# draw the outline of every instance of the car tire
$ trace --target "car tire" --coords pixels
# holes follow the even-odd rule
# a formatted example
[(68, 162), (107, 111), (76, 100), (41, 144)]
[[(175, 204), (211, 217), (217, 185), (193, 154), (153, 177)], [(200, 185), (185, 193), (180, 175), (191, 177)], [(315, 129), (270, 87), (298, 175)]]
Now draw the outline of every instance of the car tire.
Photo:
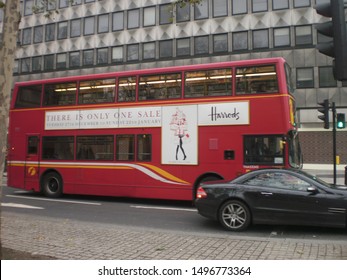
[(61, 196), (63, 192), (63, 182), (61, 177), (58, 173), (54, 172), (50, 172), (46, 174), (45, 174), (42, 180), (42, 186), (41, 186), (43, 194), (47, 197), (52, 198), (57, 198)]
[(220, 208), (218, 213), (218, 217), (219, 221), (224, 228), (230, 231), (242, 231), (246, 229), (250, 225), (251, 221), (251, 213), (247, 205), (240, 201), (236, 200), (229, 200), (223, 204)]

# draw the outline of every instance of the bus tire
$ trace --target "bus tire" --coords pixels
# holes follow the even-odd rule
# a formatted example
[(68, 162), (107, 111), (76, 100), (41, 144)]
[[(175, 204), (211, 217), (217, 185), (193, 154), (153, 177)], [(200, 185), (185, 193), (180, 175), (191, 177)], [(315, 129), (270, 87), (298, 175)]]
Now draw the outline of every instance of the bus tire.
[(63, 182), (61, 176), (56, 172), (50, 172), (46, 174), (45, 174), (42, 180), (42, 183), (41, 188), (43, 193), (46, 197), (53, 198), (57, 198), (61, 196), (62, 196), (63, 190)]

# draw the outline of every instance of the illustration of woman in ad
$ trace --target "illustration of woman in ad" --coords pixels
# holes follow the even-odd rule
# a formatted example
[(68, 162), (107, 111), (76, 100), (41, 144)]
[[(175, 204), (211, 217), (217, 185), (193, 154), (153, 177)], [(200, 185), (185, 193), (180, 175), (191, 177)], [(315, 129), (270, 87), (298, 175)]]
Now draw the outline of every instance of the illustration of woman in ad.
[(178, 108), (176, 108), (176, 112), (172, 115), (172, 118), (170, 124), (170, 130), (173, 131), (175, 138), (175, 143), (177, 143), (176, 152), (176, 160), (178, 160), (179, 152), (180, 151), (181, 151), (184, 161), (187, 157), (187, 156), (183, 147), (183, 142), (189, 139), (188, 126), (187, 120), (186, 116), (183, 111), (182, 111)]

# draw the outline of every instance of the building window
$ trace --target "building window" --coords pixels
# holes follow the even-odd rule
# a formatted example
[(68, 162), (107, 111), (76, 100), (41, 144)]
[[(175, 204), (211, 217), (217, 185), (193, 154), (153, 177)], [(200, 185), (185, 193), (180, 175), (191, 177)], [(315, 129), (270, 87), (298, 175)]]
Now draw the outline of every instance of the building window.
[(34, 72), (38, 72), (42, 70), (42, 57), (40, 56), (35, 56), (37, 57), (33, 57), (32, 60), (32, 71)]
[(268, 0), (252, 0), (252, 10), (254, 13), (259, 12), (269, 11), (268, 10)]
[(137, 44), (130, 44), (132, 45), (127, 45), (127, 61), (135, 61), (139, 60), (139, 45)]
[(286, 28), (275, 28), (274, 31), (274, 47), (279, 47), (290, 46), (290, 28), (288, 27), (284, 27)]
[(313, 88), (314, 86), (314, 72), (312, 67), (308, 68), (297, 68), (296, 71), (296, 87), (299, 88)]
[(269, 43), (268, 30), (266, 29), (262, 30), (254, 30), (253, 33), (253, 49), (258, 49), (267, 48), (269, 47)]
[(46, 42), (55, 40), (55, 24), (53, 23), (51, 24), (47, 24), (45, 27), (45, 40)]
[(30, 58), (25, 58), (21, 59), (21, 72), (24, 73), (30, 72)]
[(66, 69), (67, 63), (67, 57), (66, 53), (59, 53), (61, 54), (57, 54), (56, 59), (56, 69)]
[(32, 9), (34, 4), (34, 0), (25, 0), (24, 7), (24, 14), (25, 16), (30, 15), (34, 14), (33, 13)]
[(124, 12), (116, 12), (112, 14), (112, 30), (115, 31), (123, 30), (124, 28)]
[(95, 23), (94, 16), (90, 17), (88, 17), (84, 18), (84, 34), (85, 36), (94, 34), (94, 27)]
[(208, 8), (209, 4), (209, 0), (204, 0), (199, 4), (195, 4), (194, 7), (194, 18), (195, 20), (208, 18), (209, 14), (209, 10)]
[(228, 1), (226, 0), (213, 0), (213, 17), (218, 17), (227, 16), (228, 12)]
[(207, 36), (199, 36), (194, 38), (194, 54), (197, 55), (204, 54), (208, 54), (209, 52), (209, 37)]
[(151, 42), (147, 43), (143, 43), (143, 58), (144, 60), (149, 59), (155, 59), (156, 47), (155, 42)]
[(42, 25), (40, 26), (35, 26), (34, 29), (34, 35), (33, 42), (36, 43), (42, 43), (43, 39), (43, 27)]
[(289, 1), (287, 0), (274, 0), (273, 3), (273, 10), (288, 9), (289, 7)]
[(311, 0), (294, 0), (294, 8), (306, 7), (311, 6)]
[(154, 26), (156, 22), (156, 7), (154, 6), (152, 7), (145, 7), (143, 10), (143, 26)]
[(295, 29), (295, 41), (296, 45), (312, 45), (312, 27), (310, 26), (296, 26)]
[(140, 11), (139, 9), (135, 9), (133, 10), (129, 10), (127, 16), (127, 28), (130, 29), (139, 28), (140, 26)]
[(51, 55), (45, 55), (44, 58), (44, 70), (53, 70), (54, 68), (54, 56), (53, 54)]
[(166, 40), (164, 41), (160, 41), (159, 44), (159, 57), (162, 58), (171, 58), (173, 55), (173, 41), (171, 40)]
[(94, 50), (92, 49), (90, 50), (84, 50), (83, 53), (83, 66), (90, 66), (94, 64)]
[(57, 39), (66, 39), (67, 37), (67, 33), (68, 25), (67, 21), (63, 21), (65, 22), (59, 22), (58, 25)]
[(190, 19), (190, 4), (189, 6), (188, 4), (182, 7), (181, 8), (178, 4), (176, 7), (176, 22), (182, 22), (189, 21)]
[(121, 46), (116, 46), (118, 47), (113, 47), (112, 50), (112, 62), (123, 62), (123, 47)]
[(82, 4), (82, 0), (74, 0), (71, 4), (72, 6), (81, 5)]
[(103, 48), (97, 49), (97, 64), (100, 65), (107, 64), (108, 62), (108, 48), (106, 47), (107, 48)]
[(218, 35), (213, 35), (213, 51), (214, 53), (223, 52), (227, 52), (228, 50), (228, 34), (216, 34)]
[(59, 0), (59, 8), (65, 8), (69, 6), (69, 0)]
[(76, 20), (71, 20), (70, 25), (70, 36), (71, 38), (76, 37), (82, 36), (81, 35), (81, 19), (74, 19)]
[(159, 23), (162, 24), (167, 24), (172, 23), (172, 17), (173, 19), (172, 10), (172, 5), (170, 4), (163, 4), (165, 5), (160, 5), (159, 10)]
[(26, 45), (31, 44), (32, 29), (30, 28), (25, 28), (24, 30), (23, 28), (22, 35), (22, 45)]
[(247, 3), (249, 1), (241, 0), (232, 0), (232, 14), (235, 15), (240, 14), (244, 14), (248, 12)]
[(241, 32), (236, 32), (232, 34), (233, 44), (233, 51), (248, 50), (248, 31), (243, 31)]
[(73, 68), (81, 66), (80, 65), (80, 52), (78, 51), (74, 52), (70, 52), (69, 57), (69, 67)]
[(177, 39), (176, 42), (176, 55), (179, 56), (189, 56), (190, 54), (190, 38), (184, 38), (180, 39)]
[(109, 15), (107, 14), (102, 14), (104, 15), (99, 15), (98, 18), (98, 33), (104, 33), (109, 32)]
[(333, 72), (333, 68), (329, 66), (325, 67), (319, 67), (319, 87), (323, 88), (326, 87), (335, 87), (337, 86), (337, 82), (334, 77)]

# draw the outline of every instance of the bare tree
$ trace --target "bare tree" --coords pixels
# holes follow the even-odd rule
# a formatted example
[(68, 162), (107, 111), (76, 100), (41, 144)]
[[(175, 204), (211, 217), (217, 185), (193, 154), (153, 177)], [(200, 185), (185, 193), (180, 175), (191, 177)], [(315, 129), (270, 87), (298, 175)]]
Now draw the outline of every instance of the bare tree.
[(4, 12), (2, 39), (0, 42), (0, 187), (2, 184), (2, 180), (5, 164), (5, 160), (7, 152), (7, 133), (9, 109), (11, 94), (13, 70), (14, 57), (17, 45), (17, 37), (20, 19), (19, 6), (19, 0), (6, 0), (6, 2), (0, 2), (0, 7)]

